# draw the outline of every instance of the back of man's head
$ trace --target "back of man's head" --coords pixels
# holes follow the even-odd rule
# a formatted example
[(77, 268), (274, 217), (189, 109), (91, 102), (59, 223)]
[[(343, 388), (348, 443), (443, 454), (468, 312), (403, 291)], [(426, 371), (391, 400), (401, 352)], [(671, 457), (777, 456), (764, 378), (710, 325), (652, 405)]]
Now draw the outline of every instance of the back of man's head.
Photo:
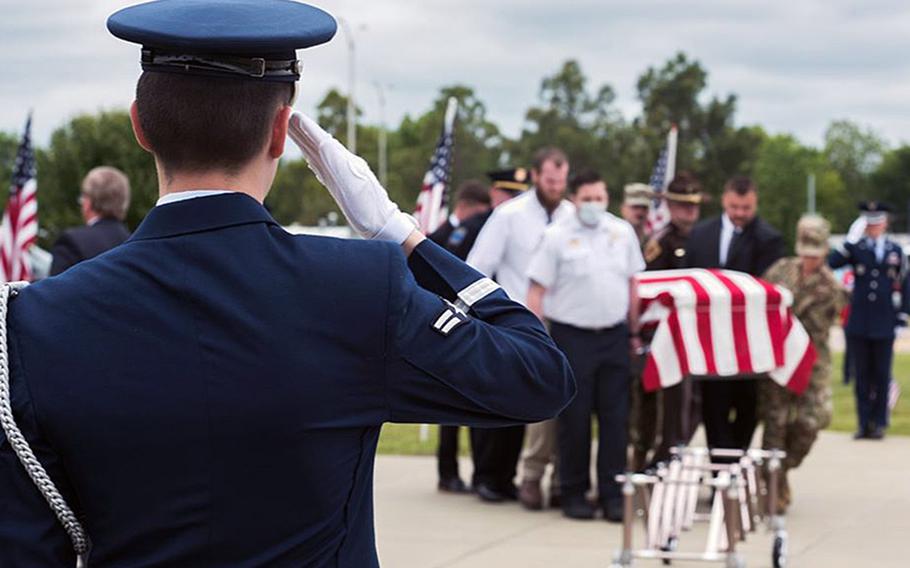
[(484, 205), (489, 207), (491, 203), (490, 192), (489, 187), (483, 182), (476, 180), (467, 180), (460, 185), (457, 191), (455, 200), (457, 205), (463, 203), (469, 205)]
[(107, 166), (99, 166), (89, 171), (82, 183), (82, 195), (89, 200), (92, 211), (100, 217), (121, 220), (125, 218), (130, 203), (130, 186), (128, 177), (121, 171), (115, 168)]
[(228, 174), (235, 174), (265, 150), (276, 111), (289, 103), (294, 89), (290, 83), (245, 80), (241, 78), (216, 77), (145, 71), (140, 77), (136, 91), (136, 105), (138, 117), (146, 141), (165, 173), (170, 176), (177, 172), (203, 172), (222, 171)]

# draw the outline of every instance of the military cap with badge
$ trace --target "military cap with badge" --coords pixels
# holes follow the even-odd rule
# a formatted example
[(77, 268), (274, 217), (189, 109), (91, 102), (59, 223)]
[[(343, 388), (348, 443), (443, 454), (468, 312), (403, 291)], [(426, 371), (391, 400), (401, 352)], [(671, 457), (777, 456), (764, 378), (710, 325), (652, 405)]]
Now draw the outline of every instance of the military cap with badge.
[(526, 191), (530, 186), (528, 182), (530, 178), (528, 170), (519, 166), (518, 168), (508, 168), (488, 172), (487, 175), (491, 182), (491, 188), (510, 192), (517, 194)]

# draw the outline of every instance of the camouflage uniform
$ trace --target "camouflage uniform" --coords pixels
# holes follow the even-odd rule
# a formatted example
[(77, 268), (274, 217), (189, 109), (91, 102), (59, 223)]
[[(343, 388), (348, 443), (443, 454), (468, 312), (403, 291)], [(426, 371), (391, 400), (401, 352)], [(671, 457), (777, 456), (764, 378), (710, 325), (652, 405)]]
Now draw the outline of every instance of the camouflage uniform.
[(828, 426), (832, 418), (831, 367), (831, 356), (828, 344), (829, 330), (836, 322), (840, 312), (847, 300), (846, 293), (829, 268), (823, 265), (818, 271), (804, 278), (801, 273), (801, 262), (799, 256), (780, 259), (763, 275), (766, 280), (784, 286), (794, 294), (793, 312), (810, 336), (817, 353), (808, 387), (802, 395), (797, 395), (770, 380), (763, 381), (760, 392), (760, 411), (764, 424), (763, 445), (765, 449), (781, 449), (786, 451), (781, 478), (779, 508), (785, 509), (791, 499), (786, 479), (786, 471), (799, 465), (808, 453), (820, 430)]

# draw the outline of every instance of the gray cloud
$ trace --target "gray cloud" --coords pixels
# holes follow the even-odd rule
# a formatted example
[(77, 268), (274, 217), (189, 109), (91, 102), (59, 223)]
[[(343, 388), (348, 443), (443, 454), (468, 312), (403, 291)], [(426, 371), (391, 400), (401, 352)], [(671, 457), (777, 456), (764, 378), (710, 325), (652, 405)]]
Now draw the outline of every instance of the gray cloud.
[[(598, 1), (580, 0), (558, 3), (540, 0), (447, 0), (366, 2), (362, 0), (326, 0), (319, 4), (335, 15), (349, 19), (356, 31), (359, 102), (369, 121), (378, 121), (378, 99), (373, 82), (386, 84), (389, 123), (426, 110), (441, 86), (457, 82), (471, 85), (488, 107), (490, 116), (510, 136), (519, 133), (527, 107), (536, 102), (540, 79), (570, 57), (578, 59), (589, 77), (590, 89), (607, 82), (617, 90), (619, 106), (629, 117), (639, 110), (634, 91), (637, 76), (650, 65), (659, 65), (679, 49), (700, 60), (709, 71), (709, 94), (739, 96), (739, 124), (761, 124), (771, 131), (792, 133), (807, 143), (817, 144), (831, 119), (850, 118), (874, 128), (893, 143), (910, 139), (910, 112), (905, 111), (910, 97), (910, 6), (903, 1), (789, 0)], [(0, 28), (0, 130), (19, 131), (29, 108), (35, 108), (36, 139), (43, 144), (53, 129), (78, 113), (129, 105), (138, 71), (138, 49), (109, 36), (104, 27), (105, 16), (130, 2), (119, 0), (39, 0), (6, 6)], [(301, 54), (305, 64), (303, 91), (297, 107), (310, 113), (329, 86), (346, 88), (347, 50), (343, 36), (331, 43)]]

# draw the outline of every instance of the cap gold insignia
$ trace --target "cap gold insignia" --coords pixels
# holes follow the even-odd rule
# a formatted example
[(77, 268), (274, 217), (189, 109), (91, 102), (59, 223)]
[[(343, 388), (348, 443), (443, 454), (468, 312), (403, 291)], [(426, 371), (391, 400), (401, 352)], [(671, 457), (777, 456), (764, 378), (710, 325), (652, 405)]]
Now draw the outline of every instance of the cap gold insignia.
[(514, 173), (514, 180), (518, 182), (524, 182), (527, 178), (527, 171), (523, 168), (517, 168)]

